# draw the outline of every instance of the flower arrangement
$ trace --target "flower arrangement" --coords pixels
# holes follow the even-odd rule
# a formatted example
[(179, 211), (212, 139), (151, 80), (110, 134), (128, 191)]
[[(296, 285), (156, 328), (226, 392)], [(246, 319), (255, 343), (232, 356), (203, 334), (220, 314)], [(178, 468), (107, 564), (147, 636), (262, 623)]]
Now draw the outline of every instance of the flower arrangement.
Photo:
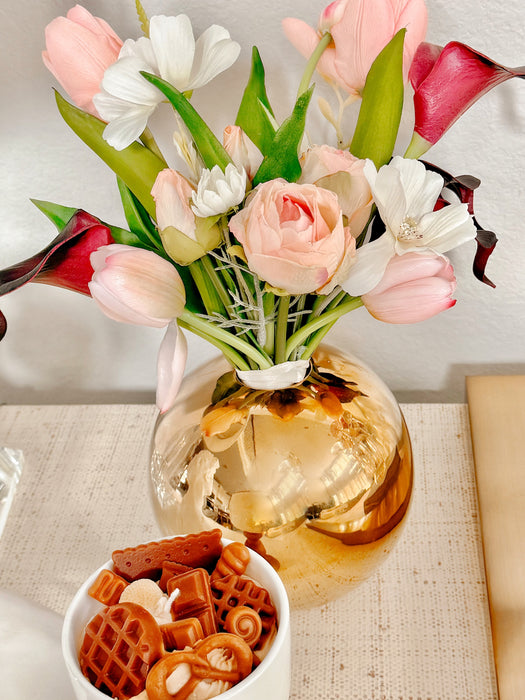
[[(56, 93), (57, 108), (67, 125), (115, 172), (128, 229), (106, 224), (87, 212), (44, 201), (34, 202), (58, 228), (59, 234), (41, 253), (0, 272), (0, 296), (30, 281), (52, 284), (90, 295), (105, 313), (116, 321), (167, 328), (158, 356), (157, 405), (164, 412), (173, 404), (183, 376), (187, 350), (183, 330), (194, 332), (219, 348), (248, 387), (276, 390), (301, 381), (320, 342), (342, 316), (362, 305), (381, 322), (413, 324), (453, 306), (456, 280), (446, 253), (460, 244), (475, 241), (474, 274), (486, 285), (485, 266), (497, 240), (493, 233), (482, 229), (474, 216), (473, 193), (480, 183), (475, 177), (456, 177), (421, 158), (471, 105), (493, 86), (513, 77), (525, 77), (525, 70), (504, 67), (462, 43), (452, 42), (442, 48), (424, 42), (428, 14), (423, 0), (335, 0), (321, 12), (316, 29), (293, 17), (283, 20), (284, 33), (305, 59), (305, 69), (287, 119), (278, 121), (268, 98), (263, 60), (255, 47), (241, 103), (227, 117), (229, 124), (219, 139), (192, 105), (191, 96), (236, 62), (241, 48), (226, 29), (213, 24), (196, 39), (187, 15), (148, 17), (138, 0), (136, 5), (143, 36), (123, 42), (108, 24), (78, 5), (48, 25), (43, 60), (72, 101)], [(166, 163), (147, 121), (163, 100), (172, 104), (178, 163)], [(334, 130), (334, 143), (316, 145), (305, 132), (308, 110), (314, 108), (315, 73), (333, 88), (334, 101), (319, 97), (316, 105)], [(403, 155), (394, 154), (404, 102), (413, 99), (415, 119), (412, 138)], [(355, 111), (356, 123), (352, 134), (345, 133), (345, 110)], [(6, 333), (6, 321), (0, 312), (0, 339)]]

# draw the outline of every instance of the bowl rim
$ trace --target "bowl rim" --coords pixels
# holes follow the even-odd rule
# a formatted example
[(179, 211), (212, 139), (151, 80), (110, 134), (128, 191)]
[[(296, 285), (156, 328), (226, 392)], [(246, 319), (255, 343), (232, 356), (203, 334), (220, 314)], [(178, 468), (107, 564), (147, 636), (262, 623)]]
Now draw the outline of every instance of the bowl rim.
[[(244, 679), (216, 697), (222, 700), (228, 700), (235, 697), (241, 690), (246, 689), (264, 675), (289, 639), (290, 617), (290, 606), (288, 596), (284, 585), (278, 574), (267, 560), (255, 551), (250, 549), (250, 561), (246, 569), (260, 568), (269, 578), (276, 593), (269, 591), (277, 611), (277, 618), (278, 622), (277, 633), (267, 654), (258, 666)], [(67, 608), (62, 626), (61, 639), (62, 654), (69, 674), (79, 683), (86, 693), (98, 692), (101, 700), (110, 697), (93, 686), (81, 671), (78, 659), (79, 640), (75, 638), (73, 627), (73, 620), (79, 613), (79, 607), (84, 601), (88, 604), (98, 602), (88, 595), (88, 590), (100, 572), (105, 569), (113, 570), (113, 560), (109, 559), (86, 578), (77, 590)], [(174, 535), (152, 540), (139, 544), (146, 544), (186, 536), (184, 535)], [(261, 586), (266, 588), (268, 584), (263, 582), (259, 582), (255, 576), (248, 573), (244, 575), (257, 581)], [(221, 542), (223, 547), (235, 541), (221, 536)], [(96, 612), (92, 614), (84, 621), (85, 625)], [(100, 602), (101, 610), (104, 605)]]

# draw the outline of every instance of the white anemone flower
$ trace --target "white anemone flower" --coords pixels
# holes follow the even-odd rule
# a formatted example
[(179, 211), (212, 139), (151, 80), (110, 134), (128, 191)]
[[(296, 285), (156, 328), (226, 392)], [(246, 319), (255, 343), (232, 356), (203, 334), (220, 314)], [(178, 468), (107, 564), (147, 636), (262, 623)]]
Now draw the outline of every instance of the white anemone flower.
[(145, 128), (149, 117), (164, 97), (160, 91), (140, 75), (140, 70), (152, 73), (164, 79), (181, 92), (190, 91), (203, 86), (234, 63), (240, 53), (240, 45), (231, 39), (229, 32), (221, 26), (212, 25), (195, 41), (190, 19), (184, 13), (177, 16), (155, 16), (150, 19), (150, 36), (125, 42), (119, 54), (119, 59), (106, 70), (101, 85), (102, 91), (92, 99), (100, 116), (108, 125), (104, 131), (104, 139), (117, 150), (121, 150), (129, 145), (141, 135)]
[(231, 163), (226, 166), (225, 173), (217, 164), (210, 170), (206, 169), (202, 171), (196, 191), (193, 195), (192, 209), (196, 216), (204, 218), (224, 213), (241, 202), (245, 197), (247, 176), (245, 169), (239, 170)]
[(413, 252), (432, 252), (442, 254), (476, 237), (476, 229), (466, 204), (449, 204), (434, 212), (434, 207), (444, 185), (444, 180), (439, 174), (427, 170), (422, 162), (397, 156), (378, 171), (370, 160), (365, 164), (364, 172), (369, 182), (375, 203), (386, 229), (384, 234), (374, 241), (366, 244), (357, 249), (353, 265), (342, 287), (351, 295), (358, 296), (370, 291), (381, 281), (388, 263), (393, 256)]

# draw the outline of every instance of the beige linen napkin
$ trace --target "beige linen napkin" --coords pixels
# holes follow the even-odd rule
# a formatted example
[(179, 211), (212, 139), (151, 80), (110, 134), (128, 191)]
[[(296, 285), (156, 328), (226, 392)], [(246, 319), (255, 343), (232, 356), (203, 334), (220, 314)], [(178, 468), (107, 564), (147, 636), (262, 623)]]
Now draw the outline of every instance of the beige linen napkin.
[(480, 511), (494, 650), (500, 700), (523, 700), (525, 696), (525, 376), (467, 376), (467, 391)]

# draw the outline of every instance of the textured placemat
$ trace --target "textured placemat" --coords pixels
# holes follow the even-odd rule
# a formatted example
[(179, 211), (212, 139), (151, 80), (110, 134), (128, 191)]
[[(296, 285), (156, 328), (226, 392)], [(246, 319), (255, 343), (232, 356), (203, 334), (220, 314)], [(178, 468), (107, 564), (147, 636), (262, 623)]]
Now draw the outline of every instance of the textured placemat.
[(475, 376), (466, 378), (474, 456), (478, 489), (495, 658), (500, 700), (524, 700), (525, 696), (525, 422), (525, 376)]
[[(402, 539), (383, 567), (353, 594), (324, 607), (292, 613), (292, 700), (497, 700), (497, 696), (467, 410), (465, 405), (403, 405), (413, 445), (416, 476), (413, 502)], [(155, 414), (154, 406), (0, 406), (0, 444), (24, 450), (25, 464), (13, 506), (0, 542), (0, 587), (9, 588), (62, 613), (80, 582), (116, 548), (159, 536), (148, 494), (147, 455)]]

